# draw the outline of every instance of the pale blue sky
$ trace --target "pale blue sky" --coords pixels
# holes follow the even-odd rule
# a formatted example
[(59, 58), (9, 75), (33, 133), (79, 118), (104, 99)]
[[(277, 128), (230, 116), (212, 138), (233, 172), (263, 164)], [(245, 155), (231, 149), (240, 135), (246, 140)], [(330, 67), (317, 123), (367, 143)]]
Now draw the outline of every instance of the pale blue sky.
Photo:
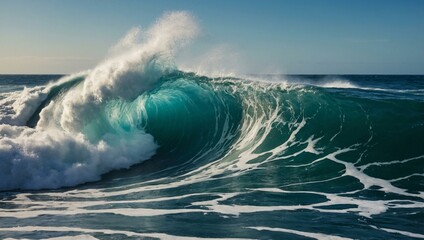
[(152, 0), (148, 1), (136, 0), (66, 0), (62, 1), (54, 0), (33, 1), (29, 0), (0, 0), (0, 73), (69, 73), (87, 69), (92, 67), (105, 56), (109, 48), (130, 29), (135, 26), (147, 27), (166, 11), (179, 10), (187, 10), (195, 16), (202, 29), (202, 35), (191, 48), (200, 55), (209, 47), (224, 45), (236, 52), (244, 64), (244, 70), (250, 73), (313, 73), (336, 74), (350, 73), (405, 74), (424, 74), (424, 1), (416, 0), (365, 0), (335, 0), (331, 1), (303, 0), (286, 1), (282, 0), (212, 0), (208, 1), (194, 0)]

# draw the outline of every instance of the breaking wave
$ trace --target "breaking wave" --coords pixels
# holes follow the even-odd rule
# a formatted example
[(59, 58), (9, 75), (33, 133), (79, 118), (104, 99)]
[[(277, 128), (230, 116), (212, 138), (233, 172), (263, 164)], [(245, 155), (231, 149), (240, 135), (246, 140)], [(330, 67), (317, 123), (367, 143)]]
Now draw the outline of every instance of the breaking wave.
[[(224, 238), (231, 236), (247, 238), (286, 238), (295, 235), (303, 237), (345, 239), (371, 236), (384, 239), (395, 237), (424, 237), (419, 227), (424, 197), (424, 106), (422, 80), (409, 79), (408, 90), (369, 76), (359, 76), (360, 81), (352, 81), (355, 77), (315, 78), (311, 76), (295, 79), (284, 76), (213, 77), (180, 70), (172, 60), (177, 51), (197, 34), (198, 26), (187, 12), (173, 12), (167, 14), (145, 31), (135, 28), (111, 49), (109, 58), (91, 70), (64, 77), (49, 83), (16, 91), (17, 87), (3, 88), (0, 99), (0, 176), (2, 233), (17, 231), (17, 235), (33, 231), (44, 238), (71, 233), (83, 237), (99, 234), (133, 237), (175, 238), (181, 235), (198, 237), (213, 236)], [(175, 225), (163, 224), (167, 215), (175, 215)], [(19, 189), (51, 189), (19, 193)], [(69, 224), (70, 215), (83, 224)], [(115, 219), (113, 229), (108, 229), (110, 217)], [(213, 225), (214, 227), (198, 228), (199, 224)], [(181, 232), (176, 226), (188, 226)], [(142, 219), (131, 225), (136, 217)], [(322, 223), (324, 217), (331, 222)]]

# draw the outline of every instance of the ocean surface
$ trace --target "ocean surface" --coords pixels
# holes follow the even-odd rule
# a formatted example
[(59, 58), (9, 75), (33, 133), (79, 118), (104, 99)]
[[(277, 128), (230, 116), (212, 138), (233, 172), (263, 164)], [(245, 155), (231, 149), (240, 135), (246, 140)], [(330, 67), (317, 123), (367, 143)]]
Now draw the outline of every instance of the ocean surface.
[[(380, 75), (340, 75), (336, 76), (314, 75), (253, 75), (237, 78), (200, 76), (193, 73), (174, 70), (165, 73), (145, 88), (121, 88), (112, 84), (95, 89), (86, 73), (68, 76), (52, 75), (0, 75), (0, 238), (21, 239), (155, 239), (239, 238), (243, 239), (424, 239), (424, 76)], [(143, 80), (143, 76), (129, 76), (131, 85)], [(92, 93), (86, 94), (91, 85)]]
[(424, 239), (424, 76), (356, 75), (248, 75), (217, 73), (203, 69), (191, 70), (175, 57), (179, 49), (188, 45), (199, 29), (192, 16), (185, 12), (169, 12), (147, 29), (134, 28), (109, 51), (109, 56), (92, 69), (69, 75), (0, 75), (0, 239), (312, 239)]

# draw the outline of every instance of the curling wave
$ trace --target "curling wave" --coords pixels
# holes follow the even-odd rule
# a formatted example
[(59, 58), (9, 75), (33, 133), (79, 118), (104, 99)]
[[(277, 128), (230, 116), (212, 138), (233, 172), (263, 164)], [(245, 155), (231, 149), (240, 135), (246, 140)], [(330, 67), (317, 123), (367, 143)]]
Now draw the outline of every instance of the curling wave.
[(184, 12), (174, 12), (166, 15), (145, 33), (143, 43), (127, 45), (121, 49), (120, 53), (108, 59), (89, 72), (74, 75), (43, 87), (27, 88), (19, 94), (14, 94), (2, 100), (2, 109), (0, 119), (1, 148), (0, 155), (1, 178), (0, 189), (11, 189), (22, 188), (26, 189), (53, 188), (68, 186), (100, 179), (100, 175), (117, 168), (125, 168), (151, 157), (155, 152), (157, 145), (151, 135), (146, 133), (141, 127), (126, 127), (114, 124), (116, 113), (108, 111), (115, 100), (131, 102), (147, 91), (155, 87), (156, 81), (172, 69), (168, 59), (176, 49), (196, 34), (196, 25), (190, 15)]
[[(347, 239), (374, 237), (384, 239), (393, 238), (424, 237), (420, 228), (424, 198), (424, 121), (423, 76), (412, 76), (394, 80), (387, 76), (353, 76), (331, 77), (314, 76), (278, 77), (265, 75), (245, 77), (210, 77), (178, 69), (172, 61), (175, 52), (197, 34), (197, 26), (190, 15), (184, 12), (174, 12), (165, 15), (151, 28), (144, 32), (137, 28), (130, 31), (110, 52), (111, 56), (92, 70), (64, 77), (55, 81), (14, 91), (20, 87), (0, 88), (0, 163), (1, 231), (3, 237), (27, 237), (25, 232), (34, 231), (37, 238), (81, 234), (92, 236), (174, 238), (185, 236), (198, 238), (206, 236), (248, 238), (291, 238), (296, 235), (301, 237)], [(18, 191), (18, 189), (48, 189), (36, 191)], [(174, 224), (162, 224), (172, 218)], [(69, 215), (73, 220), (70, 228)]]

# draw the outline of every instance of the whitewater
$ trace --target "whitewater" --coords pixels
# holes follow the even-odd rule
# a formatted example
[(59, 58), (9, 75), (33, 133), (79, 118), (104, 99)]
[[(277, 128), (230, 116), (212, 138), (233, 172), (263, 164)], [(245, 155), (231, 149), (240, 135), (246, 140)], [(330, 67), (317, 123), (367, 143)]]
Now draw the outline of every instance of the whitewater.
[(90, 70), (65, 76), (43, 75), (0, 75), (0, 238), (7, 239), (300, 239), (424, 239), (422, 224), (424, 220), (424, 76), (356, 75), (327, 76), (319, 75), (235, 75), (194, 72), (178, 66), (176, 56), (181, 49), (188, 48), (201, 29), (188, 12), (169, 12), (147, 29), (134, 28), (110, 50), (106, 59)]

